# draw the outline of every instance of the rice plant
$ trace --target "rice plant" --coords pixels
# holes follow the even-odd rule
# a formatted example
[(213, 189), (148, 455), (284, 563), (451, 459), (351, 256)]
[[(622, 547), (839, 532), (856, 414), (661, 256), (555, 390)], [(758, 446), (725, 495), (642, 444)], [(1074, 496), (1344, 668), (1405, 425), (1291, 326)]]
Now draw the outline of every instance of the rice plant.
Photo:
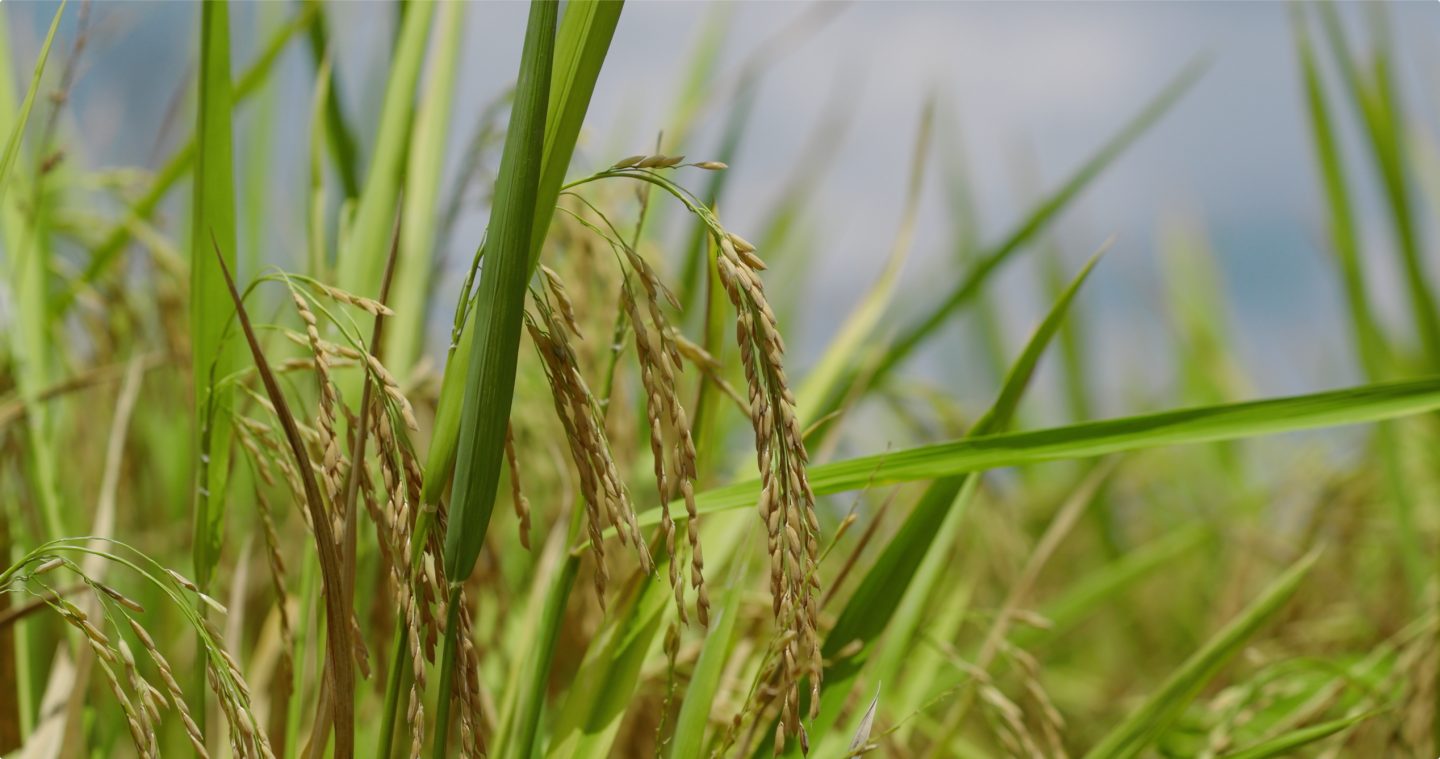
[[(765, 46), (743, 65), (716, 155), (686, 155), (726, 29), (716, 24), (697, 45), (669, 132), (631, 156), (603, 154), (580, 133), (625, 6), (618, 0), (531, 0), (512, 95), (487, 107), (470, 135), (451, 132), (466, 4), (402, 1), (375, 124), (350, 123), (336, 79), (333, 6), (311, 0), (265, 7), (270, 21), (252, 49), (237, 50), (230, 4), (208, 1), (195, 12), (195, 71), (176, 121), (188, 134), (155, 169), (89, 166), (62, 118), (83, 65), (92, 6), (61, 3), (35, 61), (17, 61), (0, 11), (0, 237), (4, 251), (0, 399), (0, 756), (421, 757), (736, 759), (768, 756), (1083, 759), (1434, 756), (1440, 745), (1440, 526), (1433, 509), (1440, 330), (1424, 249), (1434, 201), (1414, 175), (1435, 146), (1402, 100), (1384, 6), (1373, 6), (1359, 28), (1329, 3), (1291, 5), (1294, 52), (1328, 238), (1364, 385), (1293, 397), (1249, 398), (1219, 289), (1202, 286), (1208, 252), (1198, 235), (1180, 236), (1170, 306), (1181, 375), (1177, 406), (1092, 419), (1085, 286), (1115, 240), (1066, 241), (1095, 253), (1073, 272), (1052, 251), (1044, 269), (1050, 303), (1023, 345), (991, 344), (1000, 388), (981, 410), (911, 381), (911, 361), (961, 312), (989, 313), (999, 271), (1056, 243), (1056, 218), (1189, 95), (1211, 59), (1187, 65), (1004, 234), (984, 241), (969, 227), (974, 201), (938, 99), (924, 102), (908, 165), (909, 191), (883, 271), (807, 367), (792, 360), (797, 283), (825, 260), (807, 256), (792, 229), (822, 170), (807, 163), (765, 226), (741, 230), (727, 218), (726, 174), (749, 139), (750, 88), (767, 74)], [(310, 73), (301, 236), (264, 250), (264, 196), (288, 178), (234, 160), (248, 134), (234, 126), (273, 81), (278, 56), (308, 50)], [(959, 255), (948, 292), (933, 304), (896, 308), (928, 171), (945, 174)], [(449, 341), (438, 361), (423, 349), (439, 251), (465, 233), (453, 220), (479, 188), (489, 215), (454, 303), (443, 304)], [(1408, 323), (1401, 329), (1377, 316), (1357, 206), (1379, 198), (1403, 281)], [(1038, 368), (1058, 341), (1071, 420), (1022, 414)], [(1293, 432), (1366, 424), (1360, 453), (1339, 463)], [(851, 444), (879, 413), (916, 443), (859, 456)], [(784, 33), (802, 35), (837, 11), (820, 3)], [(1246, 462), (1287, 462), (1258, 479)]]

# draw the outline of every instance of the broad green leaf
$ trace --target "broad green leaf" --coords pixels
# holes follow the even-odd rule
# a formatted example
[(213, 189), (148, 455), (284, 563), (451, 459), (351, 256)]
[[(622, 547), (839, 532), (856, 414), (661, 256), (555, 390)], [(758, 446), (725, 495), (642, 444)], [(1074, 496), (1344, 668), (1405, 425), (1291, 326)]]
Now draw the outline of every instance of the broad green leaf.
[[(530, 256), (532, 270), (536, 263), (584, 117), (623, 4), (617, 0), (573, 0), (568, 3), (556, 42), (556, 59), (552, 77), (541, 182), (536, 201), (537, 212)], [(443, 379), (427, 461), (423, 503), (433, 505), (439, 502), (454, 470), (464, 389), (464, 370), (470, 362), (471, 341), (463, 339), (452, 350)], [(473, 308), (464, 328), (465, 334), (473, 333), (475, 316)], [(418, 527), (416, 537), (423, 537)]]
[(435, 6), (433, 0), (412, 0), (408, 5), (386, 86), (378, 132), (346, 247), (341, 249), (337, 265), (338, 283), (343, 290), (372, 298), (378, 291), (390, 240), (390, 234), (406, 156), (415, 93), (424, 61), (424, 54)]
[(1262, 626), (1272, 619), (1298, 588), (1319, 556), (1318, 550), (1312, 552), (1293, 565), (1253, 602), (1174, 672), (1161, 688), (1086, 754), (1083, 759), (1132, 759), (1166, 731), (1201, 690)]
[[(555, 38), (556, 5), (542, 0), (533, 0), (521, 62), (519, 79), (497, 185), (487, 255), (478, 286), (475, 323), (466, 339), (473, 346), (467, 369), (449, 524), (445, 540), (444, 563), (447, 577), (458, 583), (468, 576), (479, 553), (492, 511), (511, 403), (529, 270), (528, 257), (535, 214)], [(416, 17), (407, 13), (407, 23)]]
[[(496, 187), (485, 260), (478, 287), (475, 322), (467, 339), (473, 348), (467, 365), (449, 520), (444, 542), (443, 565), (452, 587), (439, 693), (448, 695), (458, 632), (459, 591), (471, 572), (482, 547), (495, 501), (512, 401), (530, 265), (531, 238), (535, 224), (555, 42), (558, 4), (549, 0), (532, 0), (513, 106)], [(450, 699), (440, 698), (434, 756), (445, 759)], [(407, 24), (413, 21), (419, 9), (407, 11)]]
[(216, 389), (217, 383), (237, 368), (237, 344), (224, 338), (235, 312), (215, 249), (217, 245), (226, 265), (233, 269), (236, 261), (236, 232), (231, 119), (233, 109), (230, 64), (228, 4), (221, 2), (203, 4), (201, 16), (201, 46), (196, 136), (195, 185), (192, 203), (191, 248), (191, 331), (196, 428), (196, 447), (199, 454), (194, 521), (194, 579), (202, 590), (207, 588), (220, 553), (224, 535), (226, 482), (229, 465), (233, 388)]
[(1299, 729), (1247, 749), (1223, 755), (1220, 759), (1269, 759), (1273, 757), (1288, 756), (1300, 748), (1328, 737), (1375, 716), (1375, 711), (1338, 719)]
[[(971, 472), (1057, 460), (1094, 457), (1125, 451), (1239, 439), (1404, 418), (1440, 409), (1440, 379), (1427, 379), (1373, 384), (1300, 396), (1198, 407), (1027, 432), (985, 435), (818, 466), (807, 470), (811, 485), (818, 496), (858, 489), (872, 481), (876, 485), (933, 479)], [(759, 482), (750, 481), (707, 491), (696, 496), (699, 514), (753, 506), (759, 494)], [(638, 518), (642, 527), (659, 523), (659, 509), (651, 509)]]
[[(568, 4), (557, 38), (550, 83), (540, 183), (535, 206), (529, 262), (532, 271), (537, 259), (593, 89), (624, 3), (604, 0), (573, 0)], [(455, 472), (461, 425), (461, 412), (467, 390), (467, 371), (470, 366), (477, 309), (472, 308), (459, 345), (452, 346), (442, 383), (427, 460), (427, 475), (421, 500), (426, 504), (438, 504)], [(526, 682), (518, 700), (519, 713), (501, 729), (536, 736), (550, 662), (550, 653), (535, 654), (536, 649), (527, 653)], [(416, 545), (425, 540), (430, 526), (424, 511), (413, 532)], [(573, 575), (558, 588), (555, 602), (562, 611), (573, 582)], [(558, 613), (543, 630), (557, 629), (562, 620)], [(542, 634), (541, 639), (553, 649), (553, 638)], [(520, 91), (517, 87), (515, 109), (520, 105)], [(493, 484), (490, 490), (493, 505)]]
[(444, 169), (443, 164), (467, 4), (458, 1), (440, 4), (436, 19), (438, 42), (432, 56), (424, 92), (417, 112), (411, 137), (405, 179), (404, 218), (391, 305), (396, 314), (387, 330), (387, 367), (398, 377), (407, 377), (424, 344), (424, 330), (431, 273), (433, 266), (437, 200)]

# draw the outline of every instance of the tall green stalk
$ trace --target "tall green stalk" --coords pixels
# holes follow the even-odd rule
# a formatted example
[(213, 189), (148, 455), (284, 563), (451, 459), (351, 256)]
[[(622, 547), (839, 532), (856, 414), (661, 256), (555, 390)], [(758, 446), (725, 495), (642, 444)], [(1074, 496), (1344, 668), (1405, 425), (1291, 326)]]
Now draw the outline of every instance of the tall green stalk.
[[(231, 114), (233, 108), (230, 71), (228, 4), (223, 1), (203, 4), (200, 27), (200, 64), (191, 231), (190, 333), (192, 346), (192, 378), (194, 393), (196, 470), (192, 554), (195, 581), (202, 591), (208, 589), (222, 547), (231, 436), (233, 388), (216, 386), (237, 367), (236, 344), (225, 342), (225, 331), (235, 314), (218, 254), (231, 269), (236, 263), (236, 225), (234, 205)], [(205, 676), (201, 668), (195, 669), (190, 694), (195, 712), (204, 715)]]
[(230, 268), (236, 262), (236, 229), (232, 148), (232, 98), (230, 72), (228, 6), (224, 1), (202, 5), (201, 24), (201, 58), (194, 193), (192, 202), (191, 269), (191, 329), (198, 465), (195, 510), (194, 562), (197, 585), (206, 588), (218, 558), (223, 536), (225, 492), (230, 446), (233, 391), (215, 387), (236, 368), (236, 344), (224, 341), (226, 328), (234, 313), (219, 262), (212, 254), (212, 236)]

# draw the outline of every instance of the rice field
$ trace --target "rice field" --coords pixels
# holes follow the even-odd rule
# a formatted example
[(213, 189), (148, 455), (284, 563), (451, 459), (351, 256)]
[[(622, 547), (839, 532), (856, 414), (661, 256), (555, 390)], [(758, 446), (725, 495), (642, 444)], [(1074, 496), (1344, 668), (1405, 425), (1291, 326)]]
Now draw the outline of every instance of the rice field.
[[(1090, 253), (1081, 263), (1059, 253), (1060, 220), (1187, 99), (1214, 64), (1213, 54), (1179, 68), (1058, 181), (1039, 187), (1010, 229), (978, 235), (976, 203), (943, 101), (926, 98), (904, 155), (905, 197), (876, 273), (814, 348), (796, 351), (809, 288), (830, 263), (799, 228), (830, 221), (816, 199), (829, 157), (800, 158), (786, 197), (754, 229), (731, 223), (730, 167), (743, 159), (764, 55), (718, 75), (723, 26), (668, 65), (690, 73), (644, 153), (615, 152), (588, 115), (615, 36), (636, 10), (617, 0), (532, 0), (514, 28), (508, 85), (466, 132), (453, 128), (470, 4), (407, 0), (364, 8), (393, 15), (394, 36), (364, 89), (383, 101), (362, 124), (338, 79), (336, 3), (265, 4), (259, 31), (237, 34), (243, 5), (206, 1), (178, 46), (194, 55), (147, 166), (94, 166), (69, 114), (92, 36), (130, 9), (66, 0), (32, 56), (13, 44), (14, 3), (0, 8), (0, 757), (182, 756), (263, 758), (750, 759), (768, 756), (1065, 759), (1433, 758), (1440, 750), (1439, 316), (1433, 278), (1436, 131), (1399, 81), (1409, 68), (1385, 5), (1287, 4), (1302, 142), (1315, 166), (1313, 200), (1346, 331), (1317, 338), (1347, 346), (1355, 385), (1278, 398), (1254, 393), (1204, 233), (1181, 229), (1152, 318), (1170, 325), (1173, 388), (1112, 415), (1098, 413), (1093, 282), (1117, 240), (1063, 241)], [(245, 114), (275, 105), (281, 59), (306, 58), (304, 164), (289, 174), (241, 157), (281, 155)], [(904, 280), (929, 177), (939, 174), (958, 252), (931, 294)], [(956, 328), (982, 332), (967, 363), (994, 367), (996, 390), (981, 404), (918, 366)], [(1027, 260), (1046, 299), (1021, 343), (996, 328), (999, 277)], [(715, 108), (718, 141), (699, 141), (690, 119), (718, 82), (739, 82)], [(300, 231), (267, 248), (273, 197), (291, 198)], [(778, 37), (811, 35), (836, 9), (815, 3)], [(1379, 301), (1376, 271), (1398, 272), (1400, 305)], [(1060, 403), (1035, 404), (1041, 366)], [(478, 205), (487, 221), (476, 235), (456, 219)], [(470, 252), (457, 268), (442, 253), (453, 244)]]

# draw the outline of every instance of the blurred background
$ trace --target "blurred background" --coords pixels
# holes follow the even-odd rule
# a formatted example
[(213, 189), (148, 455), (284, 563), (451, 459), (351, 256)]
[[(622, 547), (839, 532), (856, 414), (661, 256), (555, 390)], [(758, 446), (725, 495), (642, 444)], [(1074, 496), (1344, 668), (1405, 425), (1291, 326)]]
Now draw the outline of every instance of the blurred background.
[[(701, 160), (717, 157), (727, 125), (743, 125), (720, 212), (728, 227), (756, 237), (787, 198), (799, 207), (783, 251), (763, 251), (768, 258), (810, 262), (785, 286), (804, 302), (789, 315), (793, 359), (802, 374), (882, 267), (900, 226), (910, 162), (924, 105), (933, 99), (937, 116), (912, 252), (901, 275), (901, 298), (884, 324), (892, 328), (944, 296), (958, 279), (961, 239), (992, 245), (1009, 233), (1040, 194), (1057, 188), (1189, 63), (1206, 65), (1198, 84), (1085, 190), (1043, 238), (1071, 272), (1112, 233), (1119, 237), (1080, 302), (1096, 412), (1104, 415), (1175, 405), (1174, 317), (1167, 305), (1167, 262), (1179, 248), (1204, 248), (1249, 397), (1289, 394), (1354, 384), (1361, 379), (1345, 320), (1341, 283), (1326, 241), (1323, 205), (1290, 22), (1284, 3), (1150, 2), (1003, 2), (715, 3), (634, 1), (628, 3), (598, 85), (571, 176), (602, 168), (622, 156), (651, 151), (664, 131), (662, 150)], [(189, 134), (197, 7), (194, 3), (124, 1), (94, 4), (91, 38), (73, 89), (71, 158), (88, 166), (156, 166)], [(244, 107), (236, 125), (238, 177), (271, 176), (262, 208), (242, 208), (242, 241), (263, 261), (282, 264), (302, 256), (313, 58), (303, 45), (288, 45), (276, 76)], [(910, 366), (911, 374), (969, 402), (986, 401), (998, 378), (996, 351), (1015, 351), (1050, 300), (1038, 256), (1028, 252), (1008, 260), (981, 311), (967, 310)], [(526, 6), (518, 1), (469, 3), (442, 193), (454, 191), (477, 129), (513, 84)], [(1440, 5), (1414, 1), (1384, 5), (1413, 143), (1412, 164), (1427, 205), (1439, 204)], [(330, 8), (342, 104), (358, 129), (362, 164), (373, 141), (398, 11), (392, 3), (352, 2)], [(1336, 125), (1352, 172), (1375, 309), (1395, 335), (1411, 334), (1392, 239), (1356, 118), (1339, 118)], [(484, 227), (500, 141), (496, 137), (481, 151), (479, 176), (460, 201), (451, 234), (441, 237), (427, 352), (443, 361), (454, 294)], [(292, 10), (285, 2), (236, 3), (233, 52), (236, 75)], [(57, 4), (21, 1), (10, 6), (13, 43), (22, 61), (32, 61)], [(1062, 394), (1052, 377), (1037, 388), (1036, 414), (1059, 413)], [(678, 251), (689, 225), (664, 216), (658, 222)], [(1360, 6), (1340, 9), (1361, 40), (1367, 33)], [(956, 193), (973, 198), (973, 217), (958, 218)], [(66, 14), (57, 43), (73, 34), (75, 15)]]

